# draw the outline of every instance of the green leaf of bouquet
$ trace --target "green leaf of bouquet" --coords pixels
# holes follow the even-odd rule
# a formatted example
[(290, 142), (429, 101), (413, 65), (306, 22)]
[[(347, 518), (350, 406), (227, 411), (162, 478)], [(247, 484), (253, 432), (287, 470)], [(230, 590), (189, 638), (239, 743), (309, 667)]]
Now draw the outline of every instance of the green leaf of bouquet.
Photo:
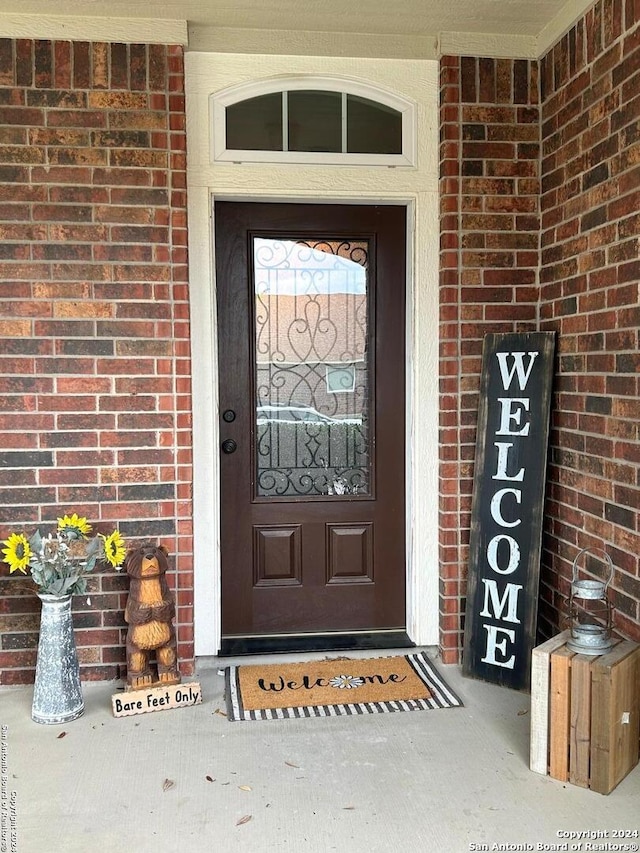
[(86, 549), (86, 553), (87, 557), (92, 557), (95, 553), (96, 559), (102, 548), (102, 543), (98, 536), (96, 536), (88, 540), (87, 539)]
[(60, 578), (48, 584), (46, 591), (47, 592), (54, 595), (61, 595), (65, 594), (65, 578)]

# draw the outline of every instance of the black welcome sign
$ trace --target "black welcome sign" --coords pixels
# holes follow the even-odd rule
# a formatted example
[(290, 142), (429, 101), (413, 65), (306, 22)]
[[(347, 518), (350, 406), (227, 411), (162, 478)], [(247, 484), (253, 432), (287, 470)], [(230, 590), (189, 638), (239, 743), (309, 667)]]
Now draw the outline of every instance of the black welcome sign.
[(529, 689), (531, 652), (535, 644), (544, 494), (555, 335), (551, 333), (489, 334), (484, 340), (471, 526), (463, 659), (463, 674), (517, 689)]

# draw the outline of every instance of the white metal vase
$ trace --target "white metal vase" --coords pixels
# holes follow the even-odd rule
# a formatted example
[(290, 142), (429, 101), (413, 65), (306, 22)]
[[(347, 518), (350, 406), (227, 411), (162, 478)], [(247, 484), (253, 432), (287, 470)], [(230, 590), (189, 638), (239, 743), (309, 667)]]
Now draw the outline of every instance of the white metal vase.
[(59, 724), (71, 721), (82, 715), (84, 711), (84, 703), (80, 679), (79, 666), (71, 610), (72, 595), (60, 596), (43, 593), (37, 593), (42, 602), (41, 621), (32, 709), (32, 718), (35, 722), (45, 724)]

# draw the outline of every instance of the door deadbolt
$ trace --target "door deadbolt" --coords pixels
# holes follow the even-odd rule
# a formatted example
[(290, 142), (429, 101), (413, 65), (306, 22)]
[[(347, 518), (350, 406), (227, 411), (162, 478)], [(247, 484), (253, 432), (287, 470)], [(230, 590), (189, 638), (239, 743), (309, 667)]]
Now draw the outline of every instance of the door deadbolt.
[(225, 422), (230, 423), (234, 421), (236, 417), (236, 412), (230, 409), (226, 409), (223, 413), (222, 417)]
[(231, 454), (235, 452), (237, 448), (237, 443), (232, 439), (227, 439), (223, 441), (221, 446), (222, 450), (225, 454)]

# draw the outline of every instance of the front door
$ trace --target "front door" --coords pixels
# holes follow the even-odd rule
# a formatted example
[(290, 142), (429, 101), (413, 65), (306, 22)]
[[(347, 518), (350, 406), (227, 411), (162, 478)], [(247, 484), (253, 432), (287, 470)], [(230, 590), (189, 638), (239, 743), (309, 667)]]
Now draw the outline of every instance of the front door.
[(220, 371), (222, 636), (229, 638), (403, 630), (405, 626), (405, 297), (406, 211), (404, 207), (219, 202), (215, 204), (216, 265)]

